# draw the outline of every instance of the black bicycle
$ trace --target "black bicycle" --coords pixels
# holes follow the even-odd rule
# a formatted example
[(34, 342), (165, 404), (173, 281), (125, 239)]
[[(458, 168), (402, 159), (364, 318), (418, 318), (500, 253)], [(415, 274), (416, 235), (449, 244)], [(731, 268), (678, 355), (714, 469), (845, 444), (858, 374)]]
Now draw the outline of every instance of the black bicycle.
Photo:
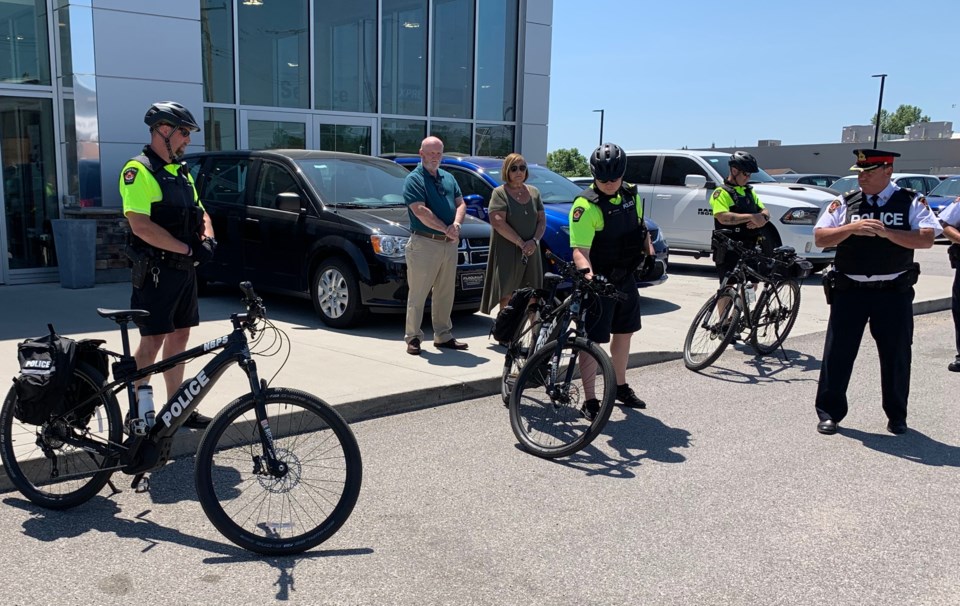
[[(543, 279), (548, 288), (540, 292), (528, 315), (527, 325), (508, 348), (508, 362), (504, 372), (513, 367), (519, 368), (515, 381), (509, 391), (509, 410), (512, 430), (523, 448), (534, 455), (546, 458), (556, 458), (573, 454), (591, 443), (609, 420), (615, 398), (616, 380), (611, 360), (605, 351), (586, 337), (586, 315), (590, 306), (600, 304), (600, 297), (618, 298), (622, 296), (615, 286), (601, 279), (586, 280), (585, 272), (547, 252), (547, 256), (555, 263), (560, 273), (547, 273)], [(566, 280), (571, 282), (572, 290), (560, 304), (555, 299), (557, 287)], [(591, 399), (599, 400), (597, 410), (588, 410), (584, 404)]]
[[(5, 470), (14, 485), (30, 501), (46, 508), (67, 509), (89, 500), (110, 482), (113, 472), (135, 475), (132, 485), (139, 493), (149, 488), (147, 473), (166, 465), (177, 431), (228, 367), (237, 364), (247, 375), (251, 392), (232, 401), (218, 413), (204, 433), (196, 455), (195, 481), (198, 498), (208, 518), (225, 537), (245, 549), (268, 555), (298, 554), (327, 540), (347, 521), (358, 498), (362, 477), (361, 451), (349, 426), (335, 410), (319, 398), (299, 390), (273, 387), (258, 377), (256, 365), (250, 348), (260, 343), (266, 329), (272, 329), (279, 345), (290, 340), (265, 317), (265, 308), (248, 281), (240, 285), (247, 311), (230, 315), (233, 332), (139, 370), (130, 352), (127, 324), (148, 311), (98, 309), (98, 314), (120, 324), (123, 354), (103, 350), (101, 340), (92, 343), (103, 362), (101, 369), (84, 361), (76, 366), (66, 397), (70, 409), (38, 425), (26, 425), (15, 418), (16, 392), (11, 388), (0, 412), (0, 452)], [(135, 382), (207, 354), (215, 356), (194, 378), (188, 379), (158, 412), (151, 427), (138, 413), (134, 386)], [(116, 394), (126, 388), (130, 406), (129, 421), (124, 423)], [(108, 356), (114, 357), (112, 382), (106, 378)]]
[[(717, 230), (714, 235), (715, 245), (737, 252), (740, 256), (737, 264), (724, 277), (717, 291), (700, 309), (687, 332), (683, 349), (684, 363), (687, 368), (697, 371), (711, 366), (737, 335), (745, 336), (758, 355), (768, 355), (781, 346), (794, 326), (799, 311), (800, 299), (800, 280), (810, 274), (812, 267), (810, 262), (797, 256), (793, 247), (781, 246), (772, 251), (772, 257), (765, 256), (758, 248), (750, 248), (730, 238), (726, 230)], [(755, 290), (749, 282), (750, 277), (762, 283), (762, 288), (756, 298), (756, 305), (750, 309)], [(728, 284), (732, 277), (737, 279), (737, 284)]]

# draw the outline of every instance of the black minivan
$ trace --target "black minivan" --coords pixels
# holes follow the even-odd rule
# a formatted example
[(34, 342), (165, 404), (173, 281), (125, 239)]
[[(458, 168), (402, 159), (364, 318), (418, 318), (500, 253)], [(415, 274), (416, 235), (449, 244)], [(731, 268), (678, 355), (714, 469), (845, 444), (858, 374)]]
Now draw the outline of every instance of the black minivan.
[[(403, 184), (408, 171), (392, 161), (349, 153), (304, 150), (210, 151), (183, 157), (195, 180), (200, 198), (212, 220), (218, 244), (214, 260), (201, 268), (198, 276), (202, 281), (235, 283), (249, 279), (259, 288), (309, 297), (323, 322), (331, 327), (344, 328), (358, 324), (368, 312), (404, 312), (408, 292), (404, 251), (410, 235), (407, 211), (402, 198)], [(491, 231), (489, 224), (468, 216), (462, 226), (454, 310), (473, 312), (479, 310)]]

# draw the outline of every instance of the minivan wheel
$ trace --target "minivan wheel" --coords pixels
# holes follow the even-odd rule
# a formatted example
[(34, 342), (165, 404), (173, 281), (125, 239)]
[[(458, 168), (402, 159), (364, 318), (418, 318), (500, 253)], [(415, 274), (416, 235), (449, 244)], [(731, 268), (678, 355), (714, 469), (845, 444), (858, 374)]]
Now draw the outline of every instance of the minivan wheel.
[(311, 297), (316, 311), (326, 325), (336, 328), (346, 328), (354, 325), (362, 319), (366, 311), (362, 306), (360, 299), (360, 291), (356, 273), (349, 263), (336, 257), (323, 261), (314, 274), (312, 281)]

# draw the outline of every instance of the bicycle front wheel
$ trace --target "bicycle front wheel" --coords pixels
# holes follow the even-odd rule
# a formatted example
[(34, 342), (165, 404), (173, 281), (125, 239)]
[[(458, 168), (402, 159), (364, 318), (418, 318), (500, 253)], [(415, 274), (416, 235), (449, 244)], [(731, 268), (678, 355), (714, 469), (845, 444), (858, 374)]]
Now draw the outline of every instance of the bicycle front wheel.
[(14, 414), (17, 396), (12, 386), (0, 411), (0, 453), (5, 471), (16, 489), (33, 503), (51, 509), (66, 509), (88, 501), (104, 487), (118, 463), (118, 457), (103, 454), (122, 441), (121, 413), (115, 396), (111, 393), (97, 394), (106, 381), (102, 374), (86, 363), (78, 363), (65, 396), (68, 402), (83, 404), (40, 425), (22, 423)]
[[(512, 430), (524, 449), (539, 457), (556, 458), (570, 455), (589, 445), (604, 427), (611, 413), (616, 389), (615, 373), (609, 357), (599, 346), (585, 339), (570, 339), (559, 349), (556, 341), (549, 343), (530, 357), (520, 373), (510, 399), (510, 417)], [(591, 386), (595, 397), (600, 403), (595, 417), (591, 422), (581, 411)], [(594, 369), (591, 376), (581, 377), (583, 367)]]
[(359, 447), (349, 426), (333, 408), (315, 396), (294, 389), (272, 388), (265, 393), (267, 417), (276, 455), (286, 468), (281, 475), (271, 475), (261, 441), (261, 430), (256, 417), (254, 396), (249, 394), (235, 400), (217, 415), (202, 438), (196, 458), (196, 488), (201, 505), (211, 522), (229, 540), (246, 549), (266, 555), (289, 555), (303, 552), (327, 540), (346, 522), (356, 504), (361, 486), (362, 466)]
[(801, 294), (799, 284), (794, 280), (787, 280), (766, 287), (763, 291), (754, 314), (755, 322), (750, 337), (751, 346), (759, 354), (764, 355), (772, 353), (779, 347), (788, 336), (794, 325), (798, 315)]
[(740, 321), (740, 309), (733, 303), (738, 295), (734, 289), (726, 289), (721, 293), (713, 295), (698, 312), (689, 329), (684, 342), (683, 353), (685, 366), (690, 370), (699, 371), (711, 365), (732, 341), (739, 327)]

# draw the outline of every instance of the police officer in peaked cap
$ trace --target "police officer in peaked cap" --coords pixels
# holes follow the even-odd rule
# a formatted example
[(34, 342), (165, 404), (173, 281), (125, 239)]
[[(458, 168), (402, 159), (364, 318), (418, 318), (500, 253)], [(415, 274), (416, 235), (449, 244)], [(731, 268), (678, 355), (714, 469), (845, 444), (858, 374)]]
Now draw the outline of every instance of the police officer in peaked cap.
[(824, 277), (830, 287), (828, 298), (831, 304), (815, 407), (819, 420), (817, 430), (823, 434), (834, 434), (848, 411), (847, 390), (864, 331), (868, 322), (879, 352), (882, 407), (888, 419), (887, 430), (894, 434), (906, 433), (913, 331), (913, 287), (919, 275), (919, 265), (914, 262), (914, 249), (931, 248), (942, 228), (922, 196), (911, 190), (899, 187), (891, 181), (894, 160), (899, 153), (872, 149), (856, 149), (857, 160), (851, 170), (858, 171), (858, 189), (846, 193), (831, 203), (814, 228), (815, 245), (822, 248), (836, 247), (835, 270)]

